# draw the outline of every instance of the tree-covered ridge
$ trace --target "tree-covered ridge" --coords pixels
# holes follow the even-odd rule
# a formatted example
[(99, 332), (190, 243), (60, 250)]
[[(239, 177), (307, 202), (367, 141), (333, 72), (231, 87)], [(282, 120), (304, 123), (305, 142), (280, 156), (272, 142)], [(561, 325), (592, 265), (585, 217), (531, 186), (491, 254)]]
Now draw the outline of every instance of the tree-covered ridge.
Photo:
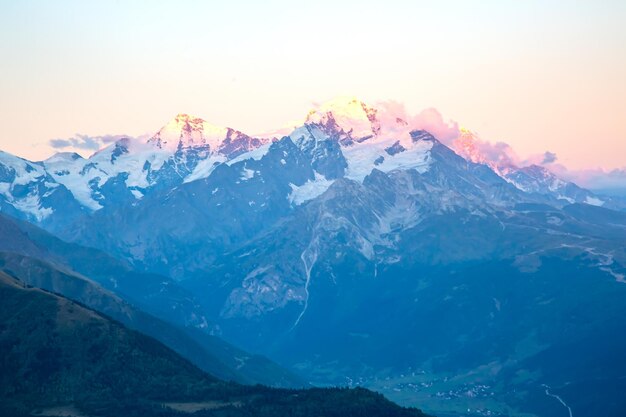
[(284, 390), (224, 382), (206, 374), (162, 344), (63, 297), (30, 287), (4, 273), (0, 274), (0, 414), (20, 416), (46, 412), (49, 407), (71, 406), (88, 416), (162, 416), (191, 415), (170, 404), (175, 403), (194, 403), (207, 404), (206, 409), (194, 410), (194, 416), (423, 416), (419, 410), (402, 408), (386, 400), (383, 396), (364, 389), (332, 389)]

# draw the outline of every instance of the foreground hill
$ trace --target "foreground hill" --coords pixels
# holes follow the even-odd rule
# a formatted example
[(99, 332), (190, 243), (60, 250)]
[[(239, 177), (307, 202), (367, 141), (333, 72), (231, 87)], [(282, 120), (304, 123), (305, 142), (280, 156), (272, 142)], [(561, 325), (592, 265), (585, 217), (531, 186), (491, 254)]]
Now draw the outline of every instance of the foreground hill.
[(184, 414), (183, 410), (198, 412), (193, 415), (248, 416), (271, 416), (282, 415), (305, 416), (423, 416), (419, 410), (402, 408), (367, 390), (328, 389), (300, 390), (282, 390), (224, 382), (206, 374), (157, 341), (128, 329), (110, 319), (62, 297), (29, 287), (4, 273), (0, 273), (0, 361), (0, 410), (2, 415), (28, 415), (34, 412), (41, 415), (62, 412), (69, 415), (126, 416), (171, 416)]
[[(165, 277), (153, 275), (135, 273), (129, 266), (99, 251), (64, 242), (35, 226), (0, 214), (0, 271), (6, 272), (31, 286), (54, 292), (81, 303), (94, 310), (103, 313), (130, 328), (155, 338), (203, 370), (221, 379), (248, 384), (260, 384), (289, 388), (298, 388), (307, 385), (302, 379), (262, 356), (248, 353), (205, 332), (197, 325), (205, 319), (194, 311), (193, 297)], [(146, 300), (150, 301), (151, 307), (146, 304)]]

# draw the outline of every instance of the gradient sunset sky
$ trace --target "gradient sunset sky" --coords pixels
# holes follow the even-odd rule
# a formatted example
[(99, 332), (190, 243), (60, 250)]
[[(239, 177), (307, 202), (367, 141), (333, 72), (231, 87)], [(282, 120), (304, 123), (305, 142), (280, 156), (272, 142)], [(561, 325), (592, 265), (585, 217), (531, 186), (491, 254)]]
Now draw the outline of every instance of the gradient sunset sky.
[(253, 134), (271, 130), (303, 117), (313, 104), (341, 95), (355, 96), (366, 102), (391, 99), (404, 103), (412, 114), (433, 106), (445, 117), (479, 133), (484, 140), (509, 142), (522, 156), (549, 150), (557, 154), (560, 162), (571, 168), (619, 168), (626, 164), (626, 1), (280, 1), (0, 1), (0, 149), (36, 160), (51, 155), (50, 139), (71, 137), (78, 133), (90, 135), (120, 134), (137, 135), (156, 130), (178, 113), (185, 112)]

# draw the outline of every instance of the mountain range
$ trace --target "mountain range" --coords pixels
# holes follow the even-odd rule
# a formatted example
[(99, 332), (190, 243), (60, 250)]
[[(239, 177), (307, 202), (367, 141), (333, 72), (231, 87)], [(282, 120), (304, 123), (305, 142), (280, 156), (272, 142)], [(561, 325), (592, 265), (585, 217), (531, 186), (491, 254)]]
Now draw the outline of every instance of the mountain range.
[(626, 363), (619, 352), (626, 348), (624, 295), (626, 279), (626, 207), (619, 200), (594, 193), (562, 179), (541, 165), (518, 166), (510, 161), (492, 162), (482, 154), (471, 131), (461, 131), (456, 141), (447, 141), (394, 106), (371, 106), (354, 99), (338, 99), (312, 110), (296, 128), (281, 137), (253, 137), (234, 129), (216, 127), (196, 117), (180, 114), (144, 142), (126, 137), (86, 158), (65, 152), (38, 163), (0, 152), (0, 211), (46, 251), (46, 257), (24, 248), (9, 251), (55, 263), (93, 280), (111, 297), (119, 297), (158, 320), (261, 354), (278, 363), (272, 372), (297, 385), (297, 373), (308, 383), (370, 387), (405, 405), (418, 405), (437, 415), (516, 415), (557, 416), (570, 414), (620, 416), (626, 407), (618, 392), (625, 387)]
[[(218, 166), (232, 166), (244, 161), (261, 160), (273, 144), (285, 138), (254, 138), (234, 129), (214, 126), (199, 118), (180, 113), (144, 142), (125, 137), (85, 159), (77, 153), (67, 152), (58, 153), (44, 161), (33, 162), (2, 152), (0, 156), (0, 202), (3, 212), (37, 223), (47, 229), (61, 229), (82, 215), (88, 215), (100, 210), (138, 202), (145, 196), (209, 177)], [(297, 205), (307, 200), (310, 193), (319, 194), (336, 179), (342, 177), (360, 181), (375, 167), (384, 172), (418, 167), (420, 157), (428, 156), (428, 148), (412, 148), (417, 141), (408, 139), (413, 129), (404, 110), (384, 106), (377, 110), (355, 99), (336, 99), (309, 113), (302, 124), (287, 136), (303, 154), (317, 175), (307, 176), (306, 187), (289, 194), (292, 202)], [(558, 200), (562, 204), (577, 202), (616, 208), (610, 197), (601, 197), (559, 178), (543, 167), (536, 165), (520, 167), (509, 161), (490, 162), (481, 152), (471, 131), (463, 130), (451, 146), (457, 153), (472, 162), (489, 165), (500, 177), (522, 191)], [(298, 188), (303, 184), (291, 183)]]

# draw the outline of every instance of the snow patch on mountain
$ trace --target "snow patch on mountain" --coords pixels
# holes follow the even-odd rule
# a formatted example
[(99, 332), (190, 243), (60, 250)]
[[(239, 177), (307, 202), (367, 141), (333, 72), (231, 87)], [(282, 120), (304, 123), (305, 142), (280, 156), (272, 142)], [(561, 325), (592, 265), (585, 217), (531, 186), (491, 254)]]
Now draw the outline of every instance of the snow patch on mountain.
[(305, 125), (298, 127), (291, 132), (289, 136), (294, 143), (301, 149), (309, 147), (314, 147), (317, 143), (326, 141), (332, 138), (324, 132), (318, 125), (314, 124), (305, 124)]
[(23, 212), (31, 214), (37, 221), (41, 221), (46, 218), (53, 213), (53, 209), (47, 208), (42, 207), (40, 198), (35, 194), (30, 194), (23, 198), (18, 200), (14, 200), (12, 204), (17, 209)]
[(307, 182), (300, 186), (289, 184), (292, 190), (288, 197), (289, 201), (294, 205), (300, 205), (307, 201), (314, 199), (323, 193), (333, 184), (334, 180), (329, 180), (317, 172), (315, 172), (315, 179), (307, 181)]
[(226, 162), (227, 165), (232, 165), (237, 163), (243, 161), (250, 159), (255, 160), (260, 160), (268, 153), (271, 146), (274, 142), (269, 142), (255, 149), (248, 152), (242, 154)]
[(200, 179), (209, 177), (215, 168), (226, 161), (228, 159), (224, 156), (219, 154), (214, 154), (207, 158), (200, 161), (196, 166), (190, 175), (187, 176), (183, 182), (186, 183)]
[(257, 171), (245, 167), (242, 169), (241, 180), (247, 181), (246, 180), (254, 178), (254, 177), (257, 172)]
[(392, 147), (398, 142), (398, 138), (391, 137), (365, 143), (355, 143), (349, 146), (342, 147), (342, 151), (348, 164), (348, 168), (346, 173), (346, 177), (357, 181), (362, 182), (365, 177), (370, 174), (374, 167), (384, 172), (388, 172), (396, 170), (401, 170), (416, 169), (419, 173), (427, 172), (429, 164), (429, 152), (432, 148), (434, 142), (428, 141), (420, 141), (413, 143), (407, 132), (407, 136), (401, 137), (400, 142), (406, 151), (391, 154), (386, 150)]
[(602, 206), (606, 203), (604, 201), (596, 197), (591, 196), (587, 196), (585, 199), (585, 203), (590, 205), (597, 206)]

